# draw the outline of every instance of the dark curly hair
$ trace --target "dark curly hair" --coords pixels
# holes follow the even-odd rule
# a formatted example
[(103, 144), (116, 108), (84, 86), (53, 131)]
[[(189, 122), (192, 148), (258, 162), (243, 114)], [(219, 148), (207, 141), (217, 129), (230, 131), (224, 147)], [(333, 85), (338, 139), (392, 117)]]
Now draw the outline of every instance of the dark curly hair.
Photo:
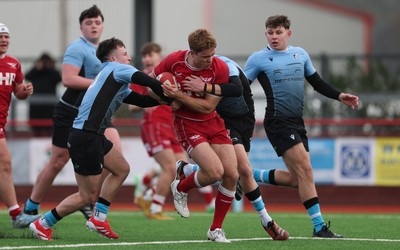
[(95, 5), (92, 6), (92, 7), (83, 11), (82, 12), (79, 18), (79, 23), (82, 24), (83, 20), (89, 18), (95, 18), (99, 16), (100, 16), (103, 22), (104, 22), (104, 17), (100, 9)]
[(272, 28), (276, 28), (280, 26), (284, 27), (286, 29), (290, 29), (291, 22), (288, 18), (287, 16), (283, 15), (276, 15), (268, 18), (265, 23), (265, 27), (268, 28), (268, 27)]
[(100, 43), (97, 49), (96, 54), (97, 57), (102, 63), (109, 60), (109, 56), (112, 52), (114, 50), (118, 48), (119, 47), (125, 47), (124, 43), (120, 40), (114, 37), (105, 40)]

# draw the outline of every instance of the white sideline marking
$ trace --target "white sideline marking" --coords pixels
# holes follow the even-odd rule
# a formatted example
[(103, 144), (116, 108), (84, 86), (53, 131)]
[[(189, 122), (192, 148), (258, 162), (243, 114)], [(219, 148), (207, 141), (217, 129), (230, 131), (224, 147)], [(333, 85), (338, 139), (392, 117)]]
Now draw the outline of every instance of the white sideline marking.
[[(220, 244), (218, 243), (214, 243), (208, 240), (185, 240), (183, 241), (162, 241), (140, 242), (131, 242), (109, 243), (91, 243), (87, 244), (59, 245), (35, 246), (18, 246), (12, 247), (10, 246), (0, 247), (0, 250), (23, 249), (29, 249), (50, 248), (79, 248), (83, 247), (104, 246), (123, 246), (146, 245), (153, 245), (172, 244), (176, 244), (199, 243), (207, 243)], [(356, 238), (329, 239), (316, 238), (306, 237), (290, 237), (290, 240), (326, 240), (349, 241), (357, 241), (380, 242), (399, 242), (400, 244), (400, 239), (378, 239)], [(233, 242), (248, 241), (254, 241), (273, 240), (269, 238), (241, 238), (239, 239), (229, 239)]]

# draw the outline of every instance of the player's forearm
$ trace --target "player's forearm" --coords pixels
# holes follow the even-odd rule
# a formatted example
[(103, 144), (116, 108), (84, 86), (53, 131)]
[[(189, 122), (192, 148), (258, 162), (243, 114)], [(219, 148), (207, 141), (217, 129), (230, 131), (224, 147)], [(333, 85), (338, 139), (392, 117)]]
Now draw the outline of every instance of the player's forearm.
[(161, 104), (156, 100), (152, 98), (149, 96), (142, 95), (133, 91), (125, 98), (124, 98), (123, 102), (127, 104), (135, 105), (142, 108), (151, 107), (156, 106)]
[(181, 92), (181, 93), (175, 95), (175, 100), (176, 100), (180, 102), (187, 107), (194, 111), (201, 113), (210, 113), (215, 110), (216, 104), (206, 99), (194, 98), (190, 97), (185, 94)]
[(162, 83), (151, 77), (150, 77), (142, 72), (138, 71), (134, 73), (131, 78), (132, 83), (134, 83), (142, 86), (146, 86), (150, 88), (156, 94), (162, 99), (168, 103), (172, 102), (172, 100), (164, 95), (162, 87), (161, 88)]
[(339, 91), (329, 84), (322, 79), (316, 71), (315, 73), (310, 76), (306, 77), (306, 79), (313, 87), (316, 91), (325, 96), (332, 99), (339, 100), (339, 96), (341, 92)]
[(231, 76), (228, 83), (224, 84), (205, 84), (204, 87), (204, 93), (210, 94), (227, 97), (236, 97), (242, 95), (243, 91), (243, 87), (240, 80), (238, 76)]

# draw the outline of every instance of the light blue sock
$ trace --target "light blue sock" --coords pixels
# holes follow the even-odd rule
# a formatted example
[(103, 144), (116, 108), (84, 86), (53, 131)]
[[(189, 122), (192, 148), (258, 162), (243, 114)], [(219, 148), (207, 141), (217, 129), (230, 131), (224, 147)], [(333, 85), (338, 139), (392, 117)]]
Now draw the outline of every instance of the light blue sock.
[(30, 200), (32, 199), (28, 198), (25, 205), (25, 210), (28, 211), (32, 211), (36, 210), (39, 211), (40, 207), (40, 203), (36, 203)]
[(311, 219), (316, 232), (319, 232), (325, 224), (324, 220), (321, 213), (319, 203), (318, 203), (307, 209), (307, 211)]
[(98, 202), (96, 202), (95, 207), (95, 209), (102, 213), (107, 214), (108, 214), (109, 208), (109, 206), (103, 204)]
[(263, 183), (270, 184), (269, 179), (269, 174), (270, 170), (265, 170), (253, 169), (253, 173), (255, 181), (259, 183)]
[(43, 217), (43, 218), (46, 222), (49, 227), (51, 227), (59, 221), (54, 217), (54, 216), (51, 211), (47, 212)]
[(265, 205), (260, 195), (256, 200), (250, 201), (253, 207), (256, 211), (260, 211), (260, 210), (264, 209)]
[(187, 177), (194, 172), (199, 170), (201, 168), (196, 164), (191, 164), (189, 163), (184, 166), (183, 170), (185, 177)]
[(94, 215), (93, 214), (95, 220), (98, 220), (103, 222), (107, 220), (106, 219), (109, 209), (109, 206), (99, 202), (96, 202), (95, 208)]
[(256, 189), (250, 192), (245, 194), (245, 195), (247, 198), (251, 203), (253, 207), (257, 212), (262, 222), (263, 227), (264, 226), (267, 226), (268, 224), (272, 219), (269, 215), (266, 209), (260, 193), (259, 187), (256, 188)]

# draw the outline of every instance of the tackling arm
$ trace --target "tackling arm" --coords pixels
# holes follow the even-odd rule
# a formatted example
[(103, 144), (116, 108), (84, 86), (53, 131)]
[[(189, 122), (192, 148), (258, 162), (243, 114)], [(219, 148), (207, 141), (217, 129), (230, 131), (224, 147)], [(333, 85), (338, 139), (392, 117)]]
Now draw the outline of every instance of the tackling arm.
[(194, 111), (201, 113), (209, 113), (215, 110), (215, 109), (217, 105), (221, 99), (222, 98), (217, 96), (211, 95), (206, 95), (204, 99), (200, 98), (194, 98), (187, 95), (181, 91), (175, 86), (162, 85), (163, 90), (164, 88), (164, 93), (168, 96), (170, 97)]
[(142, 108), (156, 106), (161, 104), (156, 100), (150, 97), (151, 96), (143, 95), (139, 94), (133, 91), (131, 91), (131, 93), (125, 98), (124, 98), (123, 102), (128, 104), (135, 105)]
[(195, 76), (191, 76), (182, 81), (184, 88), (189, 91), (200, 93), (209, 94), (227, 97), (235, 97), (243, 95), (243, 87), (239, 77), (237, 76), (229, 76), (229, 82), (225, 84), (208, 84), (203, 82), (200, 77)]

